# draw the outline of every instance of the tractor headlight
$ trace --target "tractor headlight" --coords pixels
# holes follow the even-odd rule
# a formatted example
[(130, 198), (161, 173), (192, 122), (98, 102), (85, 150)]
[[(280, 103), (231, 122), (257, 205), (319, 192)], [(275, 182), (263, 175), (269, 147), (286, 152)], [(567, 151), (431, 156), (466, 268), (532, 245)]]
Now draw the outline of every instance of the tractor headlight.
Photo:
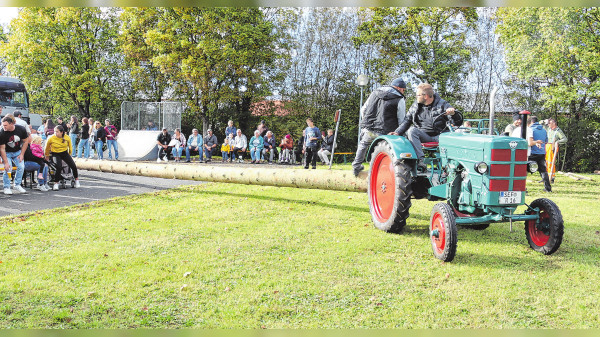
[(530, 173), (534, 173), (538, 171), (538, 165), (537, 163), (533, 161), (529, 161), (527, 165), (528, 170)]
[(480, 162), (475, 165), (475, 169), (478, 173), (483, 174), (487, 172), (488, 170), (488, 165), (484, 162)]

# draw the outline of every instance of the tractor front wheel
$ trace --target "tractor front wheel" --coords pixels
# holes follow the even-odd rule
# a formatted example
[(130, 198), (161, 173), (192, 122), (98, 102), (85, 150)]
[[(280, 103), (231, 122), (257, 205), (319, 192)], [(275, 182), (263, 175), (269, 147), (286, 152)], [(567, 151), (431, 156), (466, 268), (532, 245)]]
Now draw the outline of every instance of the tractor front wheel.
[(433, 206), (431, 217), (430, 226), (430, 235), (433, 252), (435, 257), (445, 262), (449, 262), (453, 260), (455, 256), (457, 247), (457, 237), (458, 231), (457, 229), (455, 215), (451, 206), (445, 203), (439, 203)]
[[(528, 242), (531, 248), (536, 251), (548, 255), (554, 253), (561, 245), (564, 232), (564, 227), (562, 215), (557, 205), (549, 199), (541, 198), (533, 201), (529, 206), (534, 209), (539, 208), (539, 218), (536, 220), (529, 220), (525, 222), (525, 231)], [(528, 210), (526, 214), (533, 214), (533, 210)]]
[(411, 198), (412, 192), (410, 167), (405, 163), (397, 159), (390, 145), (386, 142), (381, 142), (375, 147), (372, 157), (368, 180), (368, 196), (370, 211), (375, 227), (381, 230), (388, 232), (396, 233), (400, 232), (406, 223), (411, 205)]

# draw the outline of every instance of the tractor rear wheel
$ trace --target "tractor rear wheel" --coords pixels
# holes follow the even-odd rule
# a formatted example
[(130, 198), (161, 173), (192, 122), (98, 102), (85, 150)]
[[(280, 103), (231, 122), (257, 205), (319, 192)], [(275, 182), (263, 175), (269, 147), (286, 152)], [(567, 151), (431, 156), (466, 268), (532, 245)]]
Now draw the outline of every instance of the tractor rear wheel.
[[(539, 209), (539, 222), (535, 220), (531, 220), (525, 221), (525, 231), (527, 239), (531, 248), (536, 251), (548, 255), (554, 253), (561, 245), (564, 232), (564, 227), (562, 215), (558, 207), (552, 200), (541, 198), (533, 201), (529, 207)], [(528, 211), (527, 214), (533, 214), (533, 211)]]
[(445, 262), (449, 262), (453, 260), (456, 254), (457, 242), (457, 236), (458, 232), (456, 224), (455, 215), (451, 206), (446, 203), (438, 203), (433, 206), (430, 223), (430, 235), (434, 256), (439, 259)]
[(387, 142), (381, 142), (375, 148), (371, 158), (371, 164), (368, 179), (368, 196), (370, 211), (375, 227), (386, 232), (396, 233), (400, 232), (406, 223), (411, 205), (411, 200), (412, 190), (411, 183), (412, 179), (410, 166), (395, 157), (395, 153)]

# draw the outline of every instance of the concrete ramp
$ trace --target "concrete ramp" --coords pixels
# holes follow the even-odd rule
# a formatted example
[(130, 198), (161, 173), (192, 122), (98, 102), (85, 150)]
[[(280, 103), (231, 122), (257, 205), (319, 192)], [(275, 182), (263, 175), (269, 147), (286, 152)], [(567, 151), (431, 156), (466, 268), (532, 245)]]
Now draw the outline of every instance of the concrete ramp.
[[(121, 130), (118, 135), (117, 141), (119, 153), (119, 160), (126, 161), (133, 161), (156, 160), (158, 156), (157, 138), (161, 131), (129, 130)], [(107, 159), (107, 150), (103, 156)]]

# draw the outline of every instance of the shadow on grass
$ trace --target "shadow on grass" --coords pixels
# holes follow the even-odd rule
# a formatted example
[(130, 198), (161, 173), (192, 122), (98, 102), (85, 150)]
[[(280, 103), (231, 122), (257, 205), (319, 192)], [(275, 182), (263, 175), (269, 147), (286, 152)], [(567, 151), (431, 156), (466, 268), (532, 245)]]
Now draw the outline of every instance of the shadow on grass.
[(368, 213), (370, 212), (368, 207), (359, 207), (335, 204), (317, 201), (296, 200), (294, 199), (280, 197), (276, 197), (269, 195), (262, 196), (262, 195), (245, 194), (241, 193), (219, 192), (211, 191), (196, 190), (194, 193), (223, 196), (231, 197), (236, 197), (252, 199), (271, 201), (277, 201), (293, 203), (303, 205), (311, 205), (335, 209), (336, 210), (341, 210), (353, 212), (364, 212)]

